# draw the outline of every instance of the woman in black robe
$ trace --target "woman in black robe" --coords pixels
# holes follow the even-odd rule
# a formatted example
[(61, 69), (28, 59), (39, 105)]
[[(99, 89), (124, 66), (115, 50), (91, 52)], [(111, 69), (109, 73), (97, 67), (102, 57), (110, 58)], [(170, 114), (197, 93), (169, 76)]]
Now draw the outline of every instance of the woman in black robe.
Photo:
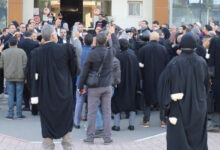
[(197, 55), (193, 49), (195, 48), (196, 44), (194, 37), (191, 33), (188, 33), (182, 37), (181, 46), (182, 51), (181, 55), (176, 57), (172, 59), (163, 72), (160, 77), (158, 88), (158, 96), (159, 102), (161, 107), (167, 110), (168, 121), (167, 132), (167, 150), (208, 150), (207, 143), (207, 131), (206, 127), (207, 119), (207, 104), (206, 97), (209, 85), (209, 80), (207, 64), (203, 58)]

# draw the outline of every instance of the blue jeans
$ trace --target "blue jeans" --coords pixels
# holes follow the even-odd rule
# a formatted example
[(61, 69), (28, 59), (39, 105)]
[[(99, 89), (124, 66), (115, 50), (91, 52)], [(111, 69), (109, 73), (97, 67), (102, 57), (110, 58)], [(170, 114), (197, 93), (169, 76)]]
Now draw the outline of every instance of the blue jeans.
[(8, 98), (8, 105), (9, 109), (8, 114), (9, 117), (14, 117), (14, 102), (15, 92), (16, 94), (16, 103), (17, 117), (21, 117), (22, 115), (22, 103), (23, 93), (24, 83), (22, 82), (12, 82), (8, 81), (6, 82), (7, 86), (7, 89), (9, 97)]
[(76, 92), (76, 104), (75, 109), (74, 120), (74, 124), (78, 126), (80, 125), (81, 116), (84, 102), (85, 100), (86, 95), (80, 95), (80, 94), (77, 90)]

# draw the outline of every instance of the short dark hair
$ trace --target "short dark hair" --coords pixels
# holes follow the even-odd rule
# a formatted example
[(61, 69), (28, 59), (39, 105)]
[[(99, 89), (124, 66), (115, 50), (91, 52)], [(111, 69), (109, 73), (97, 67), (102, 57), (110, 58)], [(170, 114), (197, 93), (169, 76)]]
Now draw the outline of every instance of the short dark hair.
[(148, 25), (149, 24), (147, 20), (145, 20), (141, 21)]
[(122, 39), (119, 40), (120, 45), (120, 49), (123, 51), (124, 51), (128, 50), (129, 46), (129, 43), (127, 39), (122, 38)]
[(208, 31), (212, 31), (212, 26), (208, 25), (205, 25), (205, 27)]
[(100, 34), (97, 34), (96, 39), (97, 45), (104, 45), (105, 44), (107, 39), (106, 34), (102, 33), (98, 33)]
[(153, 23), (154, 24), (155, 24), (159, 25), (159, 21), (158, 20), (154, 20)]
[(7, 32), (5, 31), (9, 28), (3, 28), (2, 32)]
[(184, 25), (179, 26), (183, 28), (183, 30), (186, 30), (186, 26)]
[(10, 38), (9, 41), (9, 45), (12, 46), (16, 46), (18, 42), (18, 40), (16, 36), (14, 36)]
[(31, 37), (32, 36), (32, 32), (28, 31), (25, 31), (24, 33), (24, 37)]
[(92, 34), (88, 33), (85, 37), (85, 40), (84, 41), (87, 46), (90, 46), (93, 42), (93, 38)]

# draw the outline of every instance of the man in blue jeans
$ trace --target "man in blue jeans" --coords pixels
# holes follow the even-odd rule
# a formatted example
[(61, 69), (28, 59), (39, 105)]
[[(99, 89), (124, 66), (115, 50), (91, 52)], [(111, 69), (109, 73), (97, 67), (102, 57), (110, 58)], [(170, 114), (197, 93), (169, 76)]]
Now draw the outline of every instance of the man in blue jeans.
[(0, 68), (3, 68), (4, 72), (4, 76), (6, 79), (7, 88), (9, 96), (8, 101), (8, 105), (9, 109), (8, 114), (6, 117), (8, 119), (13, 119), (14, 117), (14, 102), (15, 92), (16, 94), (16, 100), (17, 118), (21, 119), (26, 117), (22, 115), (22, 103), (23, 91), (25, 76), (25, 70), (27, 62), (27, 57), (25, 52), (21, 49), (17, 48), (18, 41), (17, 37), (11, 37), (9, 40), (9, 44), (10, 48), (7, 49), (2, 52), (1, 51), (0, 60)]

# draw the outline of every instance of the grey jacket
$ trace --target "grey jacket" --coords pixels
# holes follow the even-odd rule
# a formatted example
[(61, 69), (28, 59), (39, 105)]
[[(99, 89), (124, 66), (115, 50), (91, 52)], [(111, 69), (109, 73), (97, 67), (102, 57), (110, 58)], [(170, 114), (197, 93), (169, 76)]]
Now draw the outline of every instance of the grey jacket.
[[(105, 50), (107, 50), (108, 49), (104, 46), (95, 46), (87, 55), (84, 64), (83, 69), (80, 76), (80, 80), (79, 82), (78, 89), (82, 90), (86, 82), (88, 76), (88, 73), (92, 71), (98, 71), (105, 54)], [(103, 64), (103, 68), (101, 73), (100, 76), (99, 85), (96, 87), (88, 87), (88, 88), (107, 87), (112, 85), (112, 77), (113, 59), (114, 57), (116, 52), (119, 48), (119, 43), (115, 35), (113, 33), (112, 36), (112, 45), (109, 49)]]
[(27, 57), (25, 51), (19, 48), (15, 47), (11, 47), (1, 52), (0, 61), (0, 68), (3, 68), (4, 72), (4, 77), (5, 77), (7, 81), (12, 81), (23, 82), (25, 79), (25, 70), (27, 63)]

